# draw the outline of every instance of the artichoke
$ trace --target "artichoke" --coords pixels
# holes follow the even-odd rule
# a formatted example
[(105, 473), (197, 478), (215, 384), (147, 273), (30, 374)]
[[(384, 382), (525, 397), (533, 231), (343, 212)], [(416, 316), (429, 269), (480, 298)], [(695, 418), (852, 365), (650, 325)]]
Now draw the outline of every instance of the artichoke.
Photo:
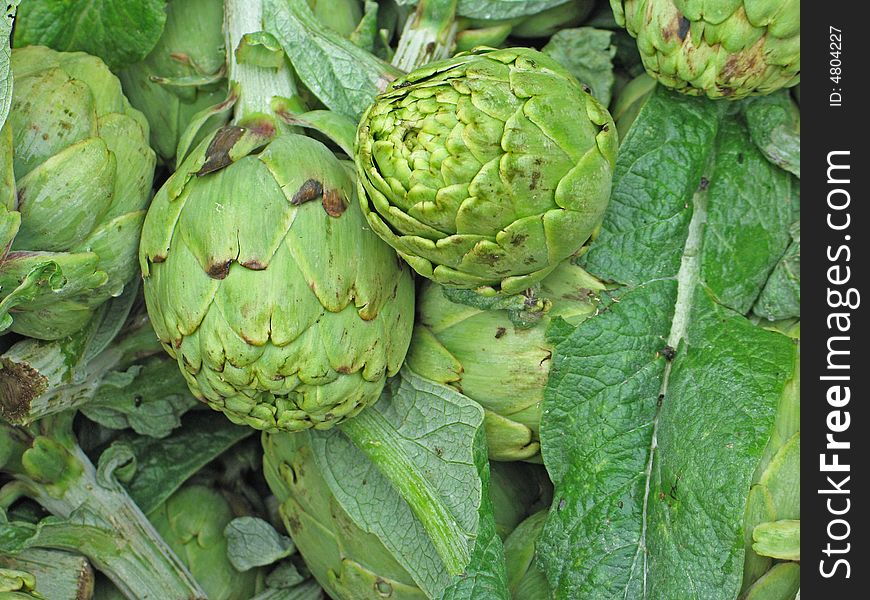
[(545, 509), (530, 516), (517, 526), (505, 541), (504, 546), (506, 569), (508, 576), (508, 587), (513, 600), (547, 600), (552, 597), (546, 576), (537, 566), (535, 556), (537, 548), (537, 541), (543, 529), (548, 513)]
[(149, 197), (155, 164), (154, 152), (148, 147), (148, 125), (142, 114), (132, 108), (123, 95), (119, 81), (100, 59), (80, 52), (66, 53), (35, 46), (13, 50), (11, 59), (14, 81), (11, 110), (0, 136), (0, 253), (0, 331), (6, 329), (39, 339), (57, 339), (76, 333), (106, 300), (120, 294), (136, 273), (136, 248)]
[[(172, 0), (166, 4), (167, 19), (163, 32), (155, 47), (146, 58), (118, 73), (125, 93), (133, 106), (143, 112), (151, 125), (151, 144), (163, 162), (173, 163), (180, 137), (197, 113), (224, 100), (227, 93), (224, 64), (226, 53), (224, 47), (222, 0)], [(215, 123), (215, 128), (223, 123)]]
[(448, 60), (427, 65), (394, 82), (365, 113), (358, 127), (355, 154), (363, 210), (373, 230), (391, 245), (420, 274), (445, 286), (474, 289), (486, 295), (518, 293), (542, 279), (564, 260), (579, 250), (600, 222), (609, 199), (617, 142), (616, 131), (609, 114), (559, 63), (537, 51), (521, 47), (499, 50), (480, 48)]
[(686, 94), (735, 99), (757, 94), (768, 94), (781, 88), (796, 85), (800, 80), (800, 6), (798, 0), (775, 1), (771, 0), (731, 0), (720, 2), (706, 2), (702, 0), (610, 0), (616, 21), (635, 37), (646, 71), (661, 83)]
[(160, 535), (188, 568), (193, 576), (202, 586), (210, 600), (247, 600), (256, 594), (259, 572), (256, 568), (242, 572), (235, 569), (228, 557), (228, 544), (224, 529), (234, 517), (229, 501), (219, 492), (204, 485), (190, 484), (177, 491), (152, 513), (147, 516)]
[(417, 320), (407, 361), (409, 367), (422, 376), (454, 387), (483, 406), (485, 413), (485, 426), (490, 459), (499, 461), (540, 460), (539, 428), (544, 390), (548, 379), (553, 346), (546, 336), (547, 326), (556, 315), (575, 325), (596, 311), (595, 293), (602, 288), (601, 283), (570, 261), (565, 261), (542, 282), (540, 294), (552, 303), (551, 307), (534, 326), (526, 328), (513, 325), (509, 310), (490, 309), (452, 302), (444, 288), (433, 284), (422, 285), (418, 298)]
[[(773, 432), (755, 474), (748, 496), (744, 519), (745, 552), (743, 588), (740, 597), (749, 600), (792, 600), (800, 586), (800, 575), (799, 560), (800, 478), (800, 360), (798, 355), (792, 379), (787, 382), (779, 403)], [(785, 326), (781, 323), (770, 327), (800, 341), (800, 324)], [(790, 545), (797, 548), (797, 556), (780, 550)]]
[[(279, 509), (286, 528), (314, 577), (334, 600), (423, 600), (427, 597), (376, 536), (361, 529), (344, 510), (331, 492), (317, 465), (311, 448), (303, 435), (272, 434), (263, 436), (264, 458), (264, 473), (269, 486), (280, 503)], [(551, 500), (552, 487), (542, 466), (517, 463), (500, 465), (491, 463), (491, 494), (497, 530), (502, 537), (507, 536), (519, 522)]]
[(152, 324), (167, 352), (176, 358), (193, 394), (236, 422), (269, 431), (331, 427), (378, 398), (388, 375), (396, 374), (404, 358), (412, 330), (414, 298), (413, 278), (391, 249), (367, 229), (354, 194), (353, 171), (320, 142), (294, 133), (280, 136), (256, 152), (232, 160), (224, 152), (246, 129), (227, 125), (193, 151), (155, 196), (143, 229), (140, 256), (146, 303)]

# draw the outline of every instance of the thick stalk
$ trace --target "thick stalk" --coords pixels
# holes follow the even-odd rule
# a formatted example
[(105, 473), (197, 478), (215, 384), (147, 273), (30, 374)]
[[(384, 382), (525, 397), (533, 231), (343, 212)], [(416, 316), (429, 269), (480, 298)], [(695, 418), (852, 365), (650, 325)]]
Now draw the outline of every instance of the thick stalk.
[[(205, 593), (174, 553), (165, 543), (139, 508), (109, 471), (101, 475), (77, 444), (70, 430), (71, 416), (48, 417), (43, 434), (34, 436), (20, 448), (26, 448), (20, 461), (9, 461), (4, 467), (27, 494), (60, 520), (42, 524), (27, 546), (31, 548), (55, 548), (83, 554), (117, 586), (127, 597), (152, 600), (174, 599), (197, 600), (206, 598)], [(2, 426), (0, 434), (9, 439), (28, 430)]]
[(404, 71), (409, 72), (430, 62), (447, 58), (453, 53), (457, 31), (456, 14), (457, 0), (422, 0), (418, 3), (416, 11), (409, 16), (399, 40), (392, 64)]
[(226, 40), (228, 80), (240, 95), (235, 107), (233, 123), (238, 124), (255, 115), (272, 115), (272, 99), (277, 98), (291, 98), (296, 95), (296, 85), (285, 60), (280, 68), (263, 67), (238, 60), (237, 50), (245, 35), (263, 31), (263, 0), (224, 0), (224, 28)]
[(115, 370), (128, 367), (132, 359), (160, 353), (162, 349), (148, 322), (144, 321), (141, 326), (123, 335), (79, 368), (70, 358), (69, 340), (47, 342), (29, 339), (18, 342), (0, 356), (0, 416), (15, 424), (28, 424), (46, 416), (80, 407), (92, 401), (97, 390), (103, 383), (105, 376)]
[(397, 442), (398, 434), (377, 410), (369, 408), (340, 425), (342, 430), (360, 450), (364, 452), (408, 504), (423, 526), (449, 573), (456, 575), (463, 573), (470, 559), (470, 553), (466, 537), (430, 482), (421, 475), (419, 467)]

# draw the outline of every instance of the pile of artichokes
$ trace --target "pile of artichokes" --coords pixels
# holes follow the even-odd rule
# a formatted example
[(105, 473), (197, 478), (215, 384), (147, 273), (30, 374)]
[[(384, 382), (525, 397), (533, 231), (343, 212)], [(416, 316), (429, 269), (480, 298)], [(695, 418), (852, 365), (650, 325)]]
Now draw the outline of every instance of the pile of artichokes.
[[(543, 0), (536, 4), (444, 1), (207, 0), (133, 1), (130, 15), (106, 11), (97, 27), (82, 7), (35, 1), (18, 7), (0, 105), (0, 221), (0, 598), (86, 598), (361, 599), (492, 598), (520, 600), (566, 597), (575, 569), (593, 568), (566, 545), (564, 564), (554, 569), (553, 539), (588, 523), (562, 524), (558, 518), (597, 518), (603, 504), (627, 514), (640, 505), (633, 473), (620, 462), (657, 449), (654, 443), (627, 447), (588, 469), (625, 476), (627, 493), (600, 503), (551, 423), (560, 419), (582, 430), (614, 396), (633, 408), (636, 381), (668, 362), (657, 404), (687, 347), (665, 339), (631, 376), (622, 376), (640, 342), (589, 377), (583, 361), (600, 358), (578, 332), (594, 332), (607, 313), (621, 325), (594, 340), (641, 336), (619, 312), (621, 300), (665, 282), (686, 282), (665, 269), (648, 280), (624, 274), (666, 235), (675, 241), (660, 263), (679, 266), (679, 224), (693, 218), (686, 198), (663, 210), (653, 201), (682, 194), (678, 180), (648, 180), (646, 145), (692, 145), (693, 102), (730, 121), (724, 132), (748, 132), (784, 188), (799, 175), (799, 108), (785, 90), (800, 83), (799, 8), (796, 2), (664, 0)], [(738, 565), (716, 597), (791, 600), (799, 593), (799, 379), (784, 372), (771, 434), (757, 443), (757, 469), (747, 476), (727, 562)], [(798, 311), (780, 307), (778, 286), (763, 291), (775, 325), (715, 297), (753, 330), (799, 342), (799, 208), (795, 199), (788, 256), (798, 283), (778, 271)], [(643, 114), (675, 105), (673, 126), (654, 128)], [(777, 130), (760, 141), (746, 109)], [(615, 425), (599, 431), (602, 446), (622, 437)], [(565, 409), (561, 401), (578, 390), (586, 403)], [(607, 581), (587, 597), (610, 597)], [(782, 363), (794, 368), (800, 359), (782, 352)]]

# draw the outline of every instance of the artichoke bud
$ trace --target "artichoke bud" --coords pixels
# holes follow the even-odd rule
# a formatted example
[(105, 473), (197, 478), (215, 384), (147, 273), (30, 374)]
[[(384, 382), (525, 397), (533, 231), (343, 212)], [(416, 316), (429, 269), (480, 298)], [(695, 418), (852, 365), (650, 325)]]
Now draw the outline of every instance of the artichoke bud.
[(259, 573), (257, 569), (240, 572), (233, 566), (228, 557), (228, 543), (224, 530), (235, 516), (228, 501), (219, 491), (203, 485), (187, 484), (147, 516), (157, 531), (190, 571), (206, 592), (209, 599), (218, 600), (247, 600), (255, 595)]
[[(223, 4), (221, 0), (172, 0), (166, 4), (167, 19), (162, 34), (154, 48), (143, 60), (118, 73), (125, 92), (134, 107), (143, 112), (151, 125), (151, 143), (162, 162), (173, 163), (181, 136), (198, 113), (222, 102), (227, 94), (223, 24)], [(204, 125), (194, 141), (194, 145), (226, 121), (227, 115), (222, 113), (213, 115)]]
[(413, 278), (389, 246), (365, 228), (365, 221), (356, 199), (352, 174), (323, 143), (300, 135), (284, 134), (263, 145), (272, 133), (234, 126), (221, 129), (192, 152), (155, 196), (144, 225), (140, 253), (146, 303), (153, 326), (165, 348), (176, 359), (194, 395), (236, 422), (271, 431), (332, 427), (378, 398), (387, 377), (398, 372), (409, 344), (413, 318)]
[(745, 0), (712, 3), (701, 0), (610, 0), (615, 18), (635, 38), (644, 66), (649, 74), (664, 85), (690, 95), (705, 95), (711, 98), (739, 99), (751, 95), (769, 94), (781, 88), (796, 85), (800, 80), (800, 6), (797, 0), (781, 2)]
[(569, 260), (557, 267), (540, 285), (540, 296), (547, 299), (551, 306), (532, 327), (516, 326), (508, 311), (452, 302), (443, 287), (429, 283), (423, 284), (418, 295), (417, 322), (407, 360), (408, 366), (422, 376), (455, 388), (481, 405), (485, 412), (485, 426), (490, 459), (504, 461), (523, 460), (540, 461), (539, 429), (544, 391), (548, 379), (553, 347), (546, 334), (549, 323), (557, 316), (576, 326), (596, 311), (598, 293), (604, 285)]
[[(135, 251), (150, 192), (156, 157), (147, 142), (149, 129), (143, 115), (131, 107), (121, 92), (120, 83), (100, 59), (80, 52), (64, 53), (37, 46), (15, 49), (12, 54), (14, 81), (11, 111), (2, 136), (3, 200), (6, 209), (0, 209), (0, 236), (7, 246), (0, 267), (0, 320), (15, 332), (41, 339), (58, 339), (78, 332), (102, 303), (121, 293), (135, 273)], [(11, 160), (8, 143), (11, 134)]]
[(363, 210), (373, 230), (398, 251), (417, 273), (448, 287), (472, 289), (484, 295), (516, 294), (534, 285), (580, 249), (601, 220), (609, 199), (617, 143), (616, 130), (609, 114), (570, 73), (545, 54), (526, 48), (493, 49), (479, 48), (444, 61), (429, 64), (395, 81), (365, 113), (358, 127), (355, 154)]
[[(776, 560), (799, 560), (800, 476), (800, 360), (798, 355), (791, 380), (787, 382), (780, 400), (772, 434), (753, 479), (744, 516), (744, 532), (745, 550), (742, 598), (792, 599), (800, 584), (798, 563), (783, 563)], [(799, 324), (785, 333), (799, 341)], [(789, 556), (789, 548), (795, 548), (795, 535), (797, 539), (797, 557)]]
[(506, 569), (508, 576), (508, 587), (513, 600), (545, 600), (551, 597), (549, 586), (546, 576), (536, 565), (536, 545), (545, 524), (548, 510), (542, 510), (530, 516), (517, 526), (505, 541), (504, 546)]

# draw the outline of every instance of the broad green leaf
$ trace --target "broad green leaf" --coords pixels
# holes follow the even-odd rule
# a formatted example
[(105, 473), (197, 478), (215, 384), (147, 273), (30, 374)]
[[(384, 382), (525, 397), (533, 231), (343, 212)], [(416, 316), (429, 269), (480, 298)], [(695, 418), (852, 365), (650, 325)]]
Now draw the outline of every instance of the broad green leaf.
[(753, 309), (754, 314), (769, 320), (776, 320), (800, 316), (800, 221), (792, 225), (791, 232), (792, 242), (770, 276)]
[[(7, 3), (6, 10), (3, 14), (0, 20), (0, 39), (2, 39), (2, 46), (0, 46), (0, 129), (2, 129), (8, 115), (11, 102), (12, 92), (12, 85), (10, 38), (13, 22), (18, 4), (21, 0), (13, 0)], [(5, 204), (0, 201), (0, 205)]]
[(616, 54), (616, 48), (612, 41), (613, 32), (589, 27), (583, 27), (572, 29), (564, 29), (555, 33), (542, 51), (556, 60), (581, 82), (589, 87), (593, 96), (606, 107), (610, 102), (615, 79), (613, 71), (613, 59)]
[(100, 57), (111, 69), (119, 69), (143, 59), (153, 48), (161, 35), (166, 19), (163, 0), (28, 0), (21, 5), (16, 22), (14, 41), (15, 48), (30, 45), (44, 45), (60, 51), (83, 51)]
[(765, 159), (752, 143), (744, 118), (721, 103), (685, 97), (660, 88), (652, 95), (628, 133), (618, 156), (611, 204), (601, 232), (584, 258), (589, 273), (614, 281), (609, 303), (556, 346), (545, 399), (541, 433), (543, 459), (555, 484), (554, 504), (539, 543), (539, 559), (557, 598), (688, 600), (733, 600), (740, 593), (744, 566), (744, 519), (751, 483), (775, 430), (776, 411), (796, 364), (797, 346), (789, 336), (756, 326), (745, 317), (789, 243), (788, 231), (794, 199), (791, 176)]
[(114, 445), (126, 446), (135, 457), (136, 463), (135, 475), (126, 485), (128, 492), (146, 515), (159, 506), (189, 478), (205, 465), (238, 442), (254, 433), (253, 429), (234, 425), (218, 412), (200, 411), (185, 416), (182, 427), (166, 438), (160, 439), (129, 435), (122, 436)]
[[(339, 503), (361, 529), (376, 536), (430, 598), (507, 597), (501, 542), (496, 533), (488, 491), (489, 475), (483, 428), (483, 412), (479, 405), (451, 389), (431, 382), (405, 369), (399, 378), (392, 379), (380, 402), (362, 412), (348, 438), (348, 427), (310, 434), (316, 460), (326, 481)], [(446, 562), (444, 553), (436, 553), (424, 521), (442, 525), (442, 542), (452, 545), (445, 553), (449, 556), (464, 557), (457, 572)], [(394, 485), (398, 476), (416, 484), (411, 505)]]
[(289, 537), (280, 534), (267, 522), (257, 517), (243, 516), (232, 520), (226, 527), (224, 531), (227, 539), (227, 552), (231, 563), (239, 571), (243, 572), (258, 566), (269, 565), (293, 553), (296, 549)]
[(399, 71), (339, 35), (325, 28), (317, 21), (305, 0), (264, 0), (264, 26), (280, 43), (291, 62), (298, 77), (313, 94), (330, 109), (356, 120), (386, 86), (399, 75)]

